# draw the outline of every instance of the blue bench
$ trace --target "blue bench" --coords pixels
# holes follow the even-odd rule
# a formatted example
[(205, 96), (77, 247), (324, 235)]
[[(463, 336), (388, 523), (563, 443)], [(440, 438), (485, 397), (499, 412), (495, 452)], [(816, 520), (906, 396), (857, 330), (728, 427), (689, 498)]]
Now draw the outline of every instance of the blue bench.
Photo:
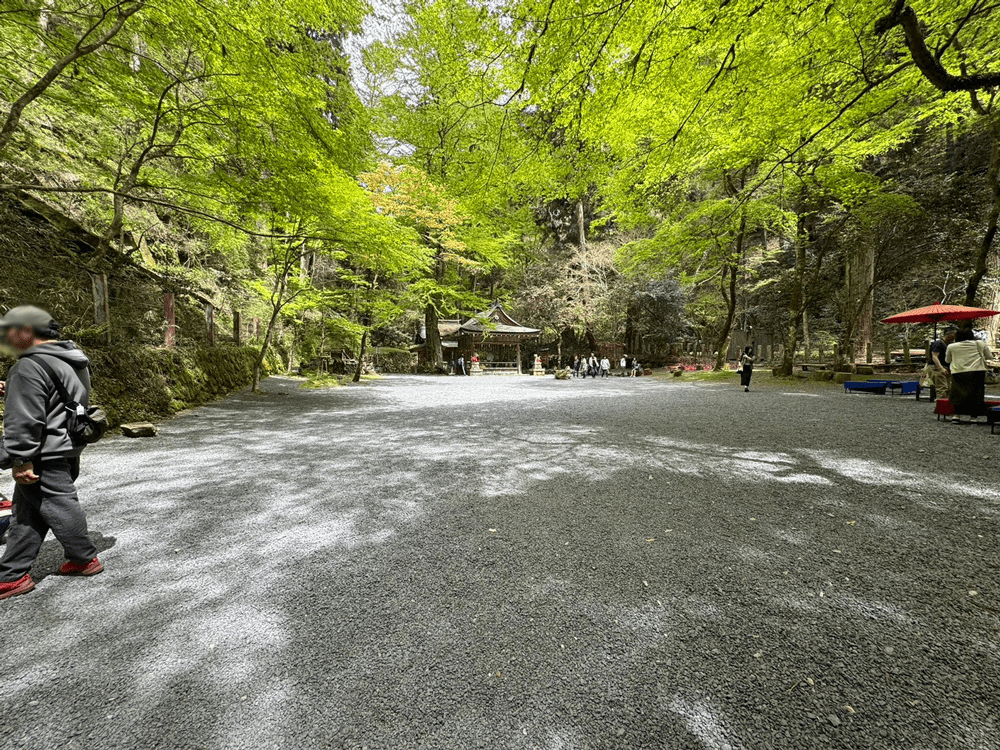
[(894, 393), (898, 388), (901, 395), (916, 395), (919, 399), (920, 385), (919, 381), (892, 381), (889, 386), (890, 392)]
[(844, 386), (845, 392), (849, 392), (854, 391), (861, 392), (878, 393), (884, 395), (893, 381), (883, 380), (868, 380), (866, 381), (845, 381)]
[(994, 406), (987, 409), (986, 416), (987, 423), (990, 425), (991, 430), (991, 434), (995, 434), (995, 428), (997, 421), (1000, 421), (1000, 406)]

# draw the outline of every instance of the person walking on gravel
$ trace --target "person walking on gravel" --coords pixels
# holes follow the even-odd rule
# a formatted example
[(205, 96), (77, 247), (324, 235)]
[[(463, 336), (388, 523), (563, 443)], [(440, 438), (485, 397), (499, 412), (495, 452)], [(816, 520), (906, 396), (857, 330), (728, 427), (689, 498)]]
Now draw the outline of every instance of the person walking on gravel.
[(67, 430), (64, 401), (46, 368), (52, 371), (72, 398), (82, 404), (88, 403), (90, 390), (89, 359), (72, 341), (57, 341), (59, 326), (47, 312), (35, 306), (20, 306), (10, 310), (0, 320), (0, 344), (5, 344), (18, 358), (6, 380), (3, 442), (0, 456), (2, 468), (11, 468), (15, 482), (13, 512), (5, 550), (0, 563), (0, 600), (30, 592), (35, 586), (29, 571), (49, 530), (63, 546), (67, 559), (59, 570), (59, 574), (91, 576), (104, 570), (88, 532), (86, 517), (78, 499), (75, 481), (79, 473), (82, 445), (74, 444)]
[(752, 375), (754, 362), (753, 349), (751, 346), (747, 346), (741, 354), (739, 362), (740, 366), (741, 384), (745, 392), (749, 392), (749, 386)]

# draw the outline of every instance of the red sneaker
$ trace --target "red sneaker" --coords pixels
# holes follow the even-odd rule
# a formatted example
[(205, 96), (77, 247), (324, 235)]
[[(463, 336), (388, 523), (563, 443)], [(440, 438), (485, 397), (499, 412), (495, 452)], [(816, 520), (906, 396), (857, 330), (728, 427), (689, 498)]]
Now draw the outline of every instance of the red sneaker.
[(24, 576), (16, 581), (8, 582), (0, 582), (0, 600), (27, 593), (33, 589), (35, 585), (29, 574), (25, 574)]
[(97, 574), (103, 571), (103, 566), (97, 557), (86, 563), (81, 563), (68, 561), (63, 564), (58, 571), (60, 575), (85, 576), (89, 576)]

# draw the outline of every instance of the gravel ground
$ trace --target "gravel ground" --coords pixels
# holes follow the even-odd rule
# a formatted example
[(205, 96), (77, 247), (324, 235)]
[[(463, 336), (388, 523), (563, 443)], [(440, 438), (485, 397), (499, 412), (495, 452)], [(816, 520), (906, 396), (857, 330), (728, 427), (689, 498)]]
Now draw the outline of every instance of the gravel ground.
[(89, 450), (79, 486), (107, 572), (90, 580), (57, 577), (62, 550), (50, 538), (33, 570), (35, 592), (0, 603), (4, 647), (0, 659), (0, 748), (363, 748), (375, 749), (807, 748), (1000, 748), (1000, 494), (997, 483), (1000, 439), (984, 427), (938, 424), (925, 401), (766, 381), (749, 394), (735, 386), (642, 378), (559, 382), (547, 379), (388, 377), (356, 386), (306, 392), (290, 379), (270, 379), (264, 396), (243, 394), (165, 422), (155, 440), (109, 439)]

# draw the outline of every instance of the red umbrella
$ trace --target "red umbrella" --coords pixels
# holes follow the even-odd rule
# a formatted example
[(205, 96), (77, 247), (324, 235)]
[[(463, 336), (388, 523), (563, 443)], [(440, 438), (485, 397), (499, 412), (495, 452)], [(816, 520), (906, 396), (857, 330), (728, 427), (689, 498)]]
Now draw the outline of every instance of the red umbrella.
[(917, 323), (935, 323), (935, 339), (937, 334), (936, 328), (939, 321), (947, 321), (970, 320), (998, 315), (1000, 311), (995, 310), (957, 305), (943, 305), (939, 303), (930, 306), (914, 309), (885, 318), (881, 322), (892, 324)]
[(989, 317), (1000, 314), (1000, 311), (988, 309), (954, 305), (935, 304), (930, 306), (914, 309), (885, 318), (881, 322), (892, 324), (915, 323), (935, 323), (946, 320), (950, 321), (967, 320)]

